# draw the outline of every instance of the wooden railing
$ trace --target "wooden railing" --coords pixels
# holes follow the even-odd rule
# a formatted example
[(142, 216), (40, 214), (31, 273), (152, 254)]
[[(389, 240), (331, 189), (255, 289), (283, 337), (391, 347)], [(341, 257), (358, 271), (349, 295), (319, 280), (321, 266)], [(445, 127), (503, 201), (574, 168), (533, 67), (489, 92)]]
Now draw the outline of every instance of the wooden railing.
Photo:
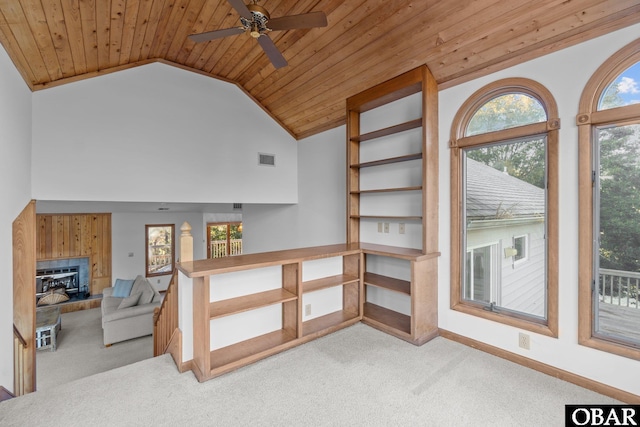
[(27, 393), (26, 367), (26, 360), (28, 356), (28, 344), (14, 324), (13, 326), (14, 344), (14, 394), (17, 396), (21, 396)]
[(175, 332), (178, 328), (178, 302), (177, 279), (177, 270), (175, 270), (164, 296), (161, 306), (154, 311), (154, 330), (153, 334), (154, 340), (154, 357), (161, 355), (166, 353), (171, 343), (172, 338)]
[(599, 283), (600, 301), (606, 303), (615, 305), (640, 309), (640, 273), (635, 272), (604, 269), (599, 269)]
[[(227, 240), (221, 240), (217, 241), (210, 241), (210, 248), (211, 258), (216, 258), (223, 257), (227, 256)], [(242, 254), (242, 239), (235, 239), (229, 241), (229, 251), (228, 255), (230, 256)]]
[[(178, 270), (175, 269), (161, 306), (154, 311), (154, 356), (158, 356), (163, 354), (170, 353), (180, 372), (184, 372), (187, 368), (182, 365), (182, 334), (180, 329), (179, 314)], [(191, 226), (186, 222), (181, 226), (180, 249), (180, 254), (179, 261), (184, 262), (188, 262), (193, 260), (193, 238), (191, 234)]]

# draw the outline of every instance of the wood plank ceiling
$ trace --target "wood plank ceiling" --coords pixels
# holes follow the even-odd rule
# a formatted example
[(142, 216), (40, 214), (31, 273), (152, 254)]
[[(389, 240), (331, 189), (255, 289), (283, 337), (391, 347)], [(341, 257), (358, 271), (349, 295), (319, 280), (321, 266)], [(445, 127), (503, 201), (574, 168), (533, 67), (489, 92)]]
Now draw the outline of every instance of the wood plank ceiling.
[(155, 61), (160, 61), (234, 82), (240, 86), (297, 138), (309, 136), (345, 123), (345, 98), (424, 63), (431, 69), (442, 89), (551, 52), (632, 24), (640, 22), (640, 0), (263, 0), (259, 2), (274, 17), (324, 10), (329, 21), (326, 28), (273, 32), (270, 36), (290, 64), (276, 71), (254, 39), (245, 34), (197, 44), (186, 38), (189, 34), (237, 26), (239, 16), (226, 0), (0, 0), (0, 40), (29, 87), (36, 90)]

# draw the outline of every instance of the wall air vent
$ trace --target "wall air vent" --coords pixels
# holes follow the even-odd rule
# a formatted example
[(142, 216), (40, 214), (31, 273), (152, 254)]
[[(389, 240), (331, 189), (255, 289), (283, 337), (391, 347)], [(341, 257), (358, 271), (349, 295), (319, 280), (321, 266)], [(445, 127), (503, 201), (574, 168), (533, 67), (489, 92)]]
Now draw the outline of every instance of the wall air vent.
[(242, 203), (234, 203), (233, 205), (233, 209), (236, 210), (241, 210), (242, 208)]
[(258, 154), (259, 165), (266, 166), (270, 166), (275, 167), (275, 154), (259, 153)]

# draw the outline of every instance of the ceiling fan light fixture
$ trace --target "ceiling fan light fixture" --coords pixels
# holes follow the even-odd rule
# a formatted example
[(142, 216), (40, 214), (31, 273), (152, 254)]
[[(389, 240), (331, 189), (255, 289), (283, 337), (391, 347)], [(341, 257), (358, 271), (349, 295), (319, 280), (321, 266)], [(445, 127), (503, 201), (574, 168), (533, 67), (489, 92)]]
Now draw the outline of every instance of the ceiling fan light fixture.
[(262, 33), (257, 23), (253, 22), (255, 23), (252, 23), (249, 33), (252, 36), (250, 37), (256, 38), (260, 37), (262, 34)]
[(265, 8), (257, 4), (258, 0), (254, 0), (249, 4), (245, 4), (243, 0), (227, 0), (231, 7), (238, 12), (242, 26), (189, 35), (189, 38), (197, 43), (204, 42), (238, 34), (247, 33), (256, 40), (266, 54), (270, 61), (276, 69), (281, 68), (287, 65), (287, 61), (268, 35), (272, 31), (280, 31), (326, 27), (327, 23), (326, 15), (322, 12), (311, 12), (302, 14), (279, 17), (270, 20), (270, 14)]

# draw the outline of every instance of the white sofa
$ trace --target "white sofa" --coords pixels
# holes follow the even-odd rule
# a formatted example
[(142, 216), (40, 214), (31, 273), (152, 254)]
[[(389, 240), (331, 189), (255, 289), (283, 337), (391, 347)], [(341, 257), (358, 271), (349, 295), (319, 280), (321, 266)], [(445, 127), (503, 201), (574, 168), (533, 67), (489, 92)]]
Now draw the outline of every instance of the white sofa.
[(162, 297), (149, 282), (146, 278), (138, 275), (133, 284), (129, 297), (121, 297), (113, 296), (115, 287), (111, 287), (103, 289), (103, 298), (101, 303), (103, 336), (104, 345), (109, 346), (114, 343), (153, 334), (153, 319), (154, 309), (161, 306)]

